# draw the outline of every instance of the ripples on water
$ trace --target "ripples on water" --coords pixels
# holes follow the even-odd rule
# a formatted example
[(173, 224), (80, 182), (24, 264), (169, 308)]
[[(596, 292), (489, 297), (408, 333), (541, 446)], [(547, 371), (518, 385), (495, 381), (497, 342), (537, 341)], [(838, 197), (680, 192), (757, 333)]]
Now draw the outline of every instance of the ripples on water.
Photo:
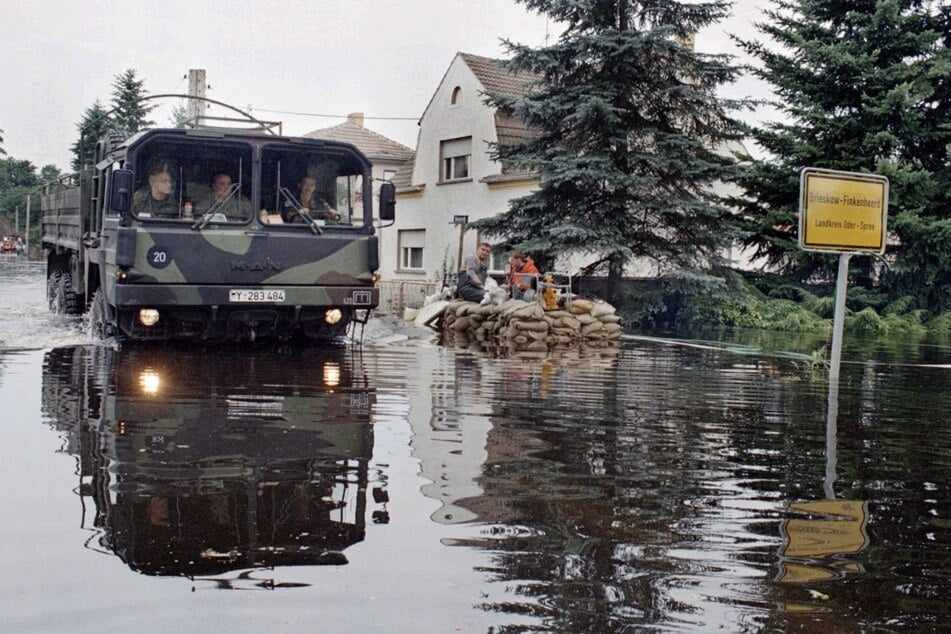
[[(929, 343), (903, 355), (894, 345), (855, 351), (843, 366), (834, 427), (830, 426), (825, 377), (800, 358), (631, 340), (619, 350), (572, 350), (538, 358), (494, 358), (478, 351), (441, 348), (424, 335), (403, 342), (384, 324), (372, 324), (367, 346), (304, 351), (245, 348), (235, 350), (157, 349), (118, 353), (104, 346), (63, 346), (86, 341), (77, 322), (46, 316), (41, 281), (27, 275), (10, 280), (26, 303), (1, 315), (18, 324), (1, 335), (7, 348), (43, 347), (43, 413), (77, 463), (87, 547), (121, 559), (134, 574), (188, 577), (193, 587), (298, 591), (252, 616), (237, 604), (216, 619), (219, 629), (247, 631), (294, 613), (365, 632), (381, 613), (388, 631), (899, 631), (939, 629), (951, 615), (948, 517), (951, 456), (951, 376), (945, 367), (950, 359), (946, 342)], [(130, 580), (113, 569), (98, 578), (106, 593)], [(163, 610), (187, 616), (189, 605), (173, 592)], [(362, 610), (333, 609), (356, 599)], [(74, 522), (59, 528), (68, 537), (76, 530)]]
[(683, 348), (661, 350), (655, 345), (628, 345), (616, 356), (576, 363), (481, 358), (464, 352), (455, 358), (451, 376), (434, 376), (433, 401), (453, 404), (432, 414), (468, 423), (466, 411), (491, 420), (477, 494), (454, 503), (488, 524), (483, 537), (462, 542), (494, 553), (488, 572), (508, 588), (503, 599), (483, 604), (485, 610), (538, 616), (555, 631), (612, 631), (626, 627), (667, 630), (820, 628), (830, 631), (943, 624), (950, 612), (947, 595), (936, 595), (934, 582), (948, 590), (946, 511), (949, 458), (949, 374), (924, 368), (852, 365), (843, 378), (835, 439), (827, 439), (827, 387), (798, 364), (780, 359), (748, 360), (729, 353)]
[(54, 315), (47, 310), (45, 291), (45, 276), (42, 262), (35, 262), (27, 264), (2, 263), (0, 273), (3, 284), (3, 299), (0, 303), (0, 350), (21, 349), (40, 349), (58, 346), (86, 343), (90, 341), (83, 328), (82, 319), (75, 316)]

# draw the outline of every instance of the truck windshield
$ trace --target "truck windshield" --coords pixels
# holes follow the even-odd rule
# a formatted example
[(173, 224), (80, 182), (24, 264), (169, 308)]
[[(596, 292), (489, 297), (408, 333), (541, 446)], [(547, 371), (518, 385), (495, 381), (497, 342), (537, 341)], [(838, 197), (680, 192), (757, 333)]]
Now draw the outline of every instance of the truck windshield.
[(242, 143), (192, 138), (155, 139), (141, 147), (134, 157), (134, 169), (136, 176), (136, 190), (133, 197), (133, 213), (140, 219), (183, 222), (234, 224), (245, 224), (252, 218), (251, 189), (251, 147)]
[(364, 198), (369, 196), (365, 191), (364, 165), (353, 156), (339, 151), (318, 151), (295, 147), (266, 148), (262, 152), (262, 192), (260, 218), (261, 224), (279, 224), (304, 229), (316, 223), (321, 227), (360, 227), (365, 223)]

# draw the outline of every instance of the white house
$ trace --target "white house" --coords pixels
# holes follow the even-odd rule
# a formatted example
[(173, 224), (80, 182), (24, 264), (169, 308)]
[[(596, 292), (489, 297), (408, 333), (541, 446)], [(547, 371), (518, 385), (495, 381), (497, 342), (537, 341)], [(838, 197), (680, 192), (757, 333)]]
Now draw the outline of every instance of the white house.
[[(485, 92), (513, 95), (524, 94), (530, 77), (514, 75), (495, 60), (458, 52), (421, 117), (415, 159), (397, 174), (397, 219), (394, 225), (381, 231), (381, 274), (384, 280), (421, 281), (440, 279), (443, 273), (456, 274), (461, 255), (474, 253), (481, 236), (459, 223), (464, 219), (470, 222), (495, 215), (506, 210), (511, 199), (530, 193), (538, 181), (530, 174), (512, 172), (490, 156), (490, 142), (510, 143), (525, 136), (528, 130), (519, 121), (484, 104)], [(507, 259), (504, 253), (494, 252), (492, 270), (502, 273)]]

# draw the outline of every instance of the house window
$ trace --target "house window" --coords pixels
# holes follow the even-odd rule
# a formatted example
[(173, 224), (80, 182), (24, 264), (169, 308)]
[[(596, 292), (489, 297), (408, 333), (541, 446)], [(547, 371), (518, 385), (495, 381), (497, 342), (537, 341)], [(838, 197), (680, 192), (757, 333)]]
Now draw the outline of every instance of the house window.
[(398, 237), (399, 269), (414, 269), (421, 270), (423, 267), (423, 252), (425, 240), (425, 230), (399, 230)]
[(468, 179), (470, 174), (471, 137), (441, 141), (440, 148), (442, 165), (441, 180), (448, 181)]
[(456, 86), (453, 90), (451, 94), (451, 105), (457, 105), (459, 98), (461, 94), (461, 86)]
[(509, 267), (508, 262), (509, 252), (498, 249), (493, 249), (491, 256), (490, 270), (496, 272), (503, 271), (508, 272)]

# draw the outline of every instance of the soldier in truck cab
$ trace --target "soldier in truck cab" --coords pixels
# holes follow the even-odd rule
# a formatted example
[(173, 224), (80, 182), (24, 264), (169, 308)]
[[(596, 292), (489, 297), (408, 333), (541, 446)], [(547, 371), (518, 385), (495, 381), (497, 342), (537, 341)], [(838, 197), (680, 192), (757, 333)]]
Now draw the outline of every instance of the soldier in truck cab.
[(308, 222), (302, 216), (309, 214), (312, 218), (324, 220), (330, 223), (339, 222), (340, 216), (335, 209), (331, 207), (325, 199), (316, 192), (316, 178), (309, 176), (304, 176), (299, 183), (300, 207), (296, 206), (296, 201), (286, 200), (281, 214), (285, 223), (303, 223)]
[(177, 199), (173, 195), (175, 183), (168, 165), (164, 163), (154, 164), (149, 170), (148, 179), (148, 185), (138, 190), (133, 196), (133, 209), (135, 214), (142, 217), (165, 218), (178, 218), (179, 212)]
[(250, 201), (240, 193), (238, 185), (233, 183), (232, 178), (227, 172), (217, 172), (210, 183), (211, 192), (206, 196), (196, 202), (195, 215), (202, 215), (209, 212), (223, 214), (229, 221), (243, 221), (250, 217), (251, 210)]

